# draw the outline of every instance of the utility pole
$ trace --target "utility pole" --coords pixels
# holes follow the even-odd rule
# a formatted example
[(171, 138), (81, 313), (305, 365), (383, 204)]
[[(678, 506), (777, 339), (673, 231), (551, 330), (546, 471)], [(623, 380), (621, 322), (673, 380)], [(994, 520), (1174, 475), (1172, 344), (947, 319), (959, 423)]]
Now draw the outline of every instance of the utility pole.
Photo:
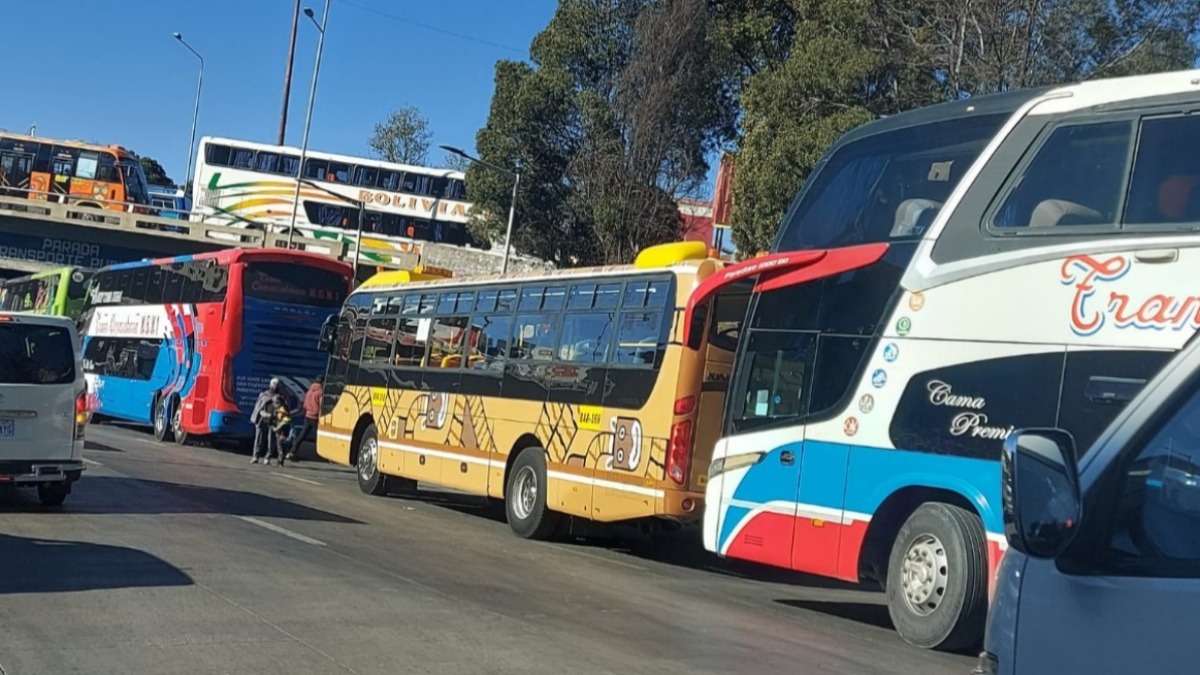
[(301, 0), (296, 0), (292, 24), (287, 64), (285, 74), (282, 106), (277, 141), (277, 145), (284, 145), (290, 96), (290, 92), (297, 34), (299, 18), (301, 11)]

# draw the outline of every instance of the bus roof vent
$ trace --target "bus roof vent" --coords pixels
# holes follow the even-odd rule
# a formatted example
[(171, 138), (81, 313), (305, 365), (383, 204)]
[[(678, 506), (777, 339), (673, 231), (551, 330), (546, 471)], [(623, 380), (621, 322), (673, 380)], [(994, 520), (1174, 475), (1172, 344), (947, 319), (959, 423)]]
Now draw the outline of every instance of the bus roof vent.
[(634, 263), (636, 268), (650, 268), (667, 267), (682, 262), (692, 260), (702, 260), (708, 258), (708, 247), (704, 242), (694, 241), (679, 242), (663, 244), (647, 248), (640, 252)]

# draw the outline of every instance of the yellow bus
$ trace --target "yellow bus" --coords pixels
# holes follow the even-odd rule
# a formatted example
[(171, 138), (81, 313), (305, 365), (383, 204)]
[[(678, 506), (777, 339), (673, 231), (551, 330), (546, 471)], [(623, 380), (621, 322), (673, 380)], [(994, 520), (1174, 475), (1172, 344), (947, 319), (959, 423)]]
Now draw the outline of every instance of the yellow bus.
[(693, 344), (683, 345), (685, 308), (695, 287), (724, 268), (724, 262), (709, 258), (703, 243), (689, 242), (647, 248), (632, 265), (388, 284), (369, 281), (353, 293), (321, 338), (330, 354), (318, 433), (318, 454), (332, 462), (356, 467), (361, 490), (372, 495), (416, 488), (417, 481), (504, 500), (509, 526), (520, 537), (545, 539), (557, 534), (564, 515), (605, 523), (638, 520), (651, 525), (699, 520), (710, 456), (719, 433), (724, 395), (744, 306), (736, 306), (736, 295), (722, 296), (726, 304), (694, 314)]

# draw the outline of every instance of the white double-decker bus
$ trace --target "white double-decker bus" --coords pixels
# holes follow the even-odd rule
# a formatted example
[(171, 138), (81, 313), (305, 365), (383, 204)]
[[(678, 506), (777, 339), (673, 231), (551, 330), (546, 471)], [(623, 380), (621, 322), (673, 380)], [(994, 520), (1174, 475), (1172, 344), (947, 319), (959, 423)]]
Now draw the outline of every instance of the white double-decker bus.
[(300, 162), (300, 149), (217, 137), (203, 137), (200, 143), (199, 161), (195, 175), (192, 221), (217, 224), (268, 227), (282, 231), (291, 226), (294, 209), (296, 229), (315, 238), (352, 240), (358, 225), (358, 210), (354, 202), (364, 202), (364, 242), (378, 246), (419, 253), (420, 241), (469, 246), (478, 245), (466, 229), (471, 204), (466, 199), (463, 172), (400, 164), (352, 156), (310, 151), (305, 153), (298, 207), (296, 203), (296, 178)]
[[(770, 255), (729, 266), (700, 284), (688, 310), (697, 317), (714, 302), (745, 306), (720, 440), (715, 448), (707, 482), (704, 543), (712, 552), (813, 574), (884, 586), (893, 623), (905, 639), (919, 646), (957, 649), (976, 644), (983, 632), (990, 584), (1006, 547), (1000, 456), (1005, 439), (1022, 427), (1056, 427), (1070, 431), (1082, 453), (1133, 396), (1200, 327), (1200, 114), (1200, 70), (1005, 93), (898, 114), (853, 130), (837, 142), (817, 165), (785, 217)], [(1066, 553), (1081, 589), (1089, 584), (1086, 569), (1137, 570), (1136, 562), (1165, 559), (1155, 537), (1197, 540), (1200, 528), (1174, 504), (1150, 504), (1156, 477), (1135, 468), (1111, 474), (1112, 484), (1128, 486), (1129, 502), (1107, 504), (1114, 516), (1081, 521), (1077, 548)], [(1103, 528), (1118, 519), (1134, 530), (1135, 539)], [(1163, 457), (1186, 457), (1187, 448), (1155, 448)], [(1189, 499), (1200, 499), (1200, 485), (1179, 482)]]

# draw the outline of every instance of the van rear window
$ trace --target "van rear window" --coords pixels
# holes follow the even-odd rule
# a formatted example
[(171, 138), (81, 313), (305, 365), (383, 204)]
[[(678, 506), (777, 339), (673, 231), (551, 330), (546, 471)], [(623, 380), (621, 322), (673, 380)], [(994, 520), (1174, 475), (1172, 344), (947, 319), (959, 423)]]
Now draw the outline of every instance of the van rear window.
[(76, 379), (75, 356), (69, 329), (56, 326), (25, 324), (0, 324), (0, 384), (51, 385), (71, 383)]

